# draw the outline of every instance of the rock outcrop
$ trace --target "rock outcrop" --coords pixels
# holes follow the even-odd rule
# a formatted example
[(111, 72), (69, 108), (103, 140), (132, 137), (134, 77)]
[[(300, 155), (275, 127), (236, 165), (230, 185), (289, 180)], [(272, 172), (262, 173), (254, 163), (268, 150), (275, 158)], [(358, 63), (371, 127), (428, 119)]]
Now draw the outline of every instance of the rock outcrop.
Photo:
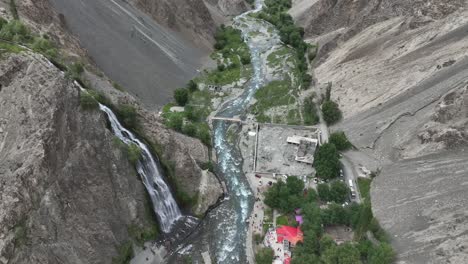
[(178, 188), (182, 193), (192, 199), (186, 206), (194, 214), (199, 216), (204, 215), (209, 208), (217, 203), (218, 199), (223, 195), (223, 189), (217, 177), (211, 172), (202, 170), (201, 166), (210, 162), (210, 151), (200, 140), (183, 135), (167, 128), (163, 125), (163, 121), (159, 114), (155, 112), (146, 110), (135, 98), (124, 92), (118, 90), (113, 87), (110, 81), (101, 78), (90, 72), (86, 72), (84, 78), (88, 80), (93, 88), (105, 94), (114, 105), (125, 104), (130, 104), (136, 107), (141, 125), (140, 130), (146, 139), (150, 141), (159, 152), (161, 161), (172, 171), (172, 177), (171, 182), (174, 189)]
[(110, 263), (117, 254), (117, 247), (130, 238), (126, 230), (130, 224), (148, 226), (150, 220), (145, 206), (148, 202), (144, 187), (134, 169), (123, 153), (113, 142), (113, 135), (106, 127), (106, 117), (98, 110), (83, 111), (80, 107), (79, 90), (57, 69), (40, 55), (22, 53), (17, 55), (9, 55), (0, 62), (0, 246), (0, 263)]

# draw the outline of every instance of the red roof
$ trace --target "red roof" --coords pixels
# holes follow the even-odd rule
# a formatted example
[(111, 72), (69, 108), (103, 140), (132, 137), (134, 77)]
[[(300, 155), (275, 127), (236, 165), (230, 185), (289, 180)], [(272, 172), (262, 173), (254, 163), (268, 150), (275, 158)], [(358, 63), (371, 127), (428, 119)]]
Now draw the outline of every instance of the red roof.
[(303, 241), (303, 233), (300, 229), (300, 227), (297, 227), (283, 226), (276, 229), (277, 237), (277, 242), (281, 243), (284, 239), (288, 239), (287, 240), (294, 245), (296, 245), (298, 241)]
[(291, 258), (289, 257), (284, 260), (284, 264), (290, 264), (291, 260)]

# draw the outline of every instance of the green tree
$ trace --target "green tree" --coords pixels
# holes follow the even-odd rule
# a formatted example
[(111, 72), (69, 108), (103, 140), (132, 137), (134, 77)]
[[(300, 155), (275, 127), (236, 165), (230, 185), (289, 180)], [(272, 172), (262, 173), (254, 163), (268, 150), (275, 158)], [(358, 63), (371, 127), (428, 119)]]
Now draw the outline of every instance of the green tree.
[(329, 199), (330, 197), (330, 201), (333, 201), (340, 204), (345, 202), (348, 198), (350, 193), (350, 189), (348, 187), (344, 182), (339, 181), (335, 181), (331, 183), (330, 194)]
[(330, 125), (334, 124), (340, 120), (342, 116), (341, 110), (339, 109), (338, 104), (332, 101), (328, 100), (323, 103), (322, 108), (323, 116), (326, 123)]
[(321, 236), (323, 232), (321, 217), (320, 212), (320, 208), (314, 203), (308, 203), (304, 205), (303, 206), (302, 211), (303, 217), (304, 223), (303, 221), (302, 229), (305, 233), (305, 231), (310, 231), (314, 232), (317, 236)]
[(318, 195), (321, 201), (327, 202), (325, 201), (330, 201), (330, 188), (328, 184), (324, 183), (320, 184), (318, 184), (317, 189)]
[(187, 85), (187, 89), (191, 92), (194, 92), (198, 90), (198, 85), (194, 80), (190, 80)]
[(247, 65), (251, 63), (251, 59), (250, 56), (246, 55), (243, 55), (241, 58), (241, 62), (243, 65)]
[(323, 264), (360, 264), (362, 263), (360, 259), (360, 253), (358, 249), (348, 242), (344, 244), (339, 246), (335, 246), (330, 248), (323, 253), (321, 257)]
[(185, 106), (188, 101), (189, 97), (189, 94), (188, 89), (184, 88), (179, 88), (174, 91), (174, 98), (176, 102), (179, 106)]
[(182, 130), (184, 134), (188, 135), (188, 136), (192, 137), (196, 136), (197, 130), (196, 126), (194, 124), (190, 123), (189, 123), (185, 125)]
[(173, 129), (177, 131), (182, 131), (183, 125), (183, 118), (181, 115), (177, 114), (173, 114), (169, 116), (167, 120), (167, 125), (168, 127)]
[(336, 146), (337, 150), (342, 151), (350, 149), (352, 146), (352, 145), (348, 140), (344, 132), (340, 131), (339, 132), (335, 132), (330, 135), (329, 142), (334, 144)]
[(202, 125), (198, 127), (197, 134), (197, 139), (198, 137), (201, 141), (203, 143), (207, 146), (211, 146), (211, 135), (209, 127), (206, 125)]
[(255, 262), (258, 264), (271, 264), (273, 261), (274, 253), (272, 249), (268, 248), (261, 248), (255, 255)]
[(288, 177), (286, 181), (286, 184), (291, 194), (297, 194), (301, 195), (303, 194), (304, 186), (304, 182), (298, 178), (293, 176), (289, 177)]
[(369, 252), (368, 261), (369, 264), (388, 264), (393, 263), (394, 257), (395, 259), (395, 254), (392, 248), (389, 244), (385, 243), (381, 243), (377, 246), (376, 246)]
[(339, 159), (339, 155), (336, 148), (334, 144), (325, 143), (318, 149), (316, 154), (314, 163), (316, 170), (317, 174), (320, 178), (327, 179), (331, 179), (337, 177), (339, 173), (340, 167)]
[(303, 254), (298, 256), (294, 255), (291, 261), (291, 264), (320, 264), (320, 260), (318, 256), (313, 254)]
[(320, 240), (319, 245), (320, 243), (320, 252), (324, 252), (329, 249), (336, 246), (336, 244), (333, 239), (328, 235), (324, 235)]

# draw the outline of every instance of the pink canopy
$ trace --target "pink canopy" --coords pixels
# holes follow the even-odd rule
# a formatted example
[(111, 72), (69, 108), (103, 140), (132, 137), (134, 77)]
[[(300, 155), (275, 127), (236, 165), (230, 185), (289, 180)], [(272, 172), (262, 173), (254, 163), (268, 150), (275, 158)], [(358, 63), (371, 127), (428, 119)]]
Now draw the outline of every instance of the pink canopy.
[(302, 215), (296, 215), (295, 218), (296, 222), (300, 223), (298, 224), (303, 224), (303, 219)]

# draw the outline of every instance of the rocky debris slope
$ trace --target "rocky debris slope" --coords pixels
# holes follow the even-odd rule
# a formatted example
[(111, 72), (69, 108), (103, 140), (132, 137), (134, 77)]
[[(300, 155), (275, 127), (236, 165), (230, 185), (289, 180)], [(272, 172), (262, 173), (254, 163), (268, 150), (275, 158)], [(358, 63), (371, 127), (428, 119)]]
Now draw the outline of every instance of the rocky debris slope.
[(118, 253), (116, 248), (129, 238), (127, 227), (132, 224), (148, 227), (149, 221), (146, 209), (147, 199), (144, 187), (134, 169), (120, 149), (115, 146), (112, 133), (106, 128), (106, 119), (99, 110), (83, 111), (80, 107), (79, 90), (52, 65), (40, 55), (24, 54), (12, 55), (0, 61), (0, 263), (109, 263)]
[[(319, 43), (320, 49), (313, 74), (319, 84), (332, 83), (332, 99), (338, 102), (344, 114), (344, 120), (332, 129), (345, 131), (353, 144), (360, 149), (361, 153), (383, 170), (373, 183), (371, 192), (374, 213), (391, 236), (398, 255), (398, 263), (465, 263), (468, 256), (466, 243), (468, 228), (461, 223), (468, 215), (466, 210), (468, 193), (466, 177), (468, 169), (465, 165), (467, 156), (468, 106), (466, 96), (468, 69), (468, 1), (448, 1), (442, 0), (420, 1), (380, 0), (360, 1), (320, 0), (302, 12), (294, 12), (295, 19), (304, 26), (309, 43)], [(298, 0), (294, 3), (305, 5), (304, 1)], [(362, 162), (354, 160), (355, 165)], [(297, 6), (292, 10), (299, 10)]]
[(203, 215), (212, 206), (216, 204), (218, 200), (223, 194), (223, 190), (221, 185), (216, 176), (212, 172), (202, 170), (201, 166), (210, 162), (209, 149), (197, 139), (189, 137), (166, 128), (163, 124), (163, 121), (157, 113), (147, 110), (139, 104), (135, 98), (114, 88), (110, 82), (90, 72), (86, 72), (84, 78), (90, 81), (92, 87), (108, 96), (112, 103), (116, 105), (123, 104), (130, 104), (136, 107), (138, 112), (141, 125), (140, 129), (146, 138), (152, 142), (162, 155), (160, 158), (173, 172), (172, 186), (177, 185), (183, 193), (187, 194), (192, 200), (190, 203), (190, 211), (197, 215)]

